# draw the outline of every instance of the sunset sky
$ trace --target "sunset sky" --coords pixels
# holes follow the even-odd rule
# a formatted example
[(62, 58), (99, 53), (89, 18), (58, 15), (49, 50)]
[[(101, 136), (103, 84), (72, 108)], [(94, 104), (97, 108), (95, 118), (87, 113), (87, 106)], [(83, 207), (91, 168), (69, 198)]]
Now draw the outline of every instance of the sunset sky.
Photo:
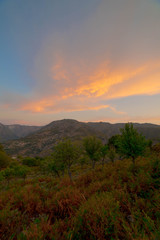
[(80, 121), (102, 121), (114, 123), (119, 122), (147, 122), (160, 124), (160, 0), (0, 0), (0, 122), (4, 124), (12, 124), (16, 123), (34, 125), (43, 125), (58, 119), (76, 119)]

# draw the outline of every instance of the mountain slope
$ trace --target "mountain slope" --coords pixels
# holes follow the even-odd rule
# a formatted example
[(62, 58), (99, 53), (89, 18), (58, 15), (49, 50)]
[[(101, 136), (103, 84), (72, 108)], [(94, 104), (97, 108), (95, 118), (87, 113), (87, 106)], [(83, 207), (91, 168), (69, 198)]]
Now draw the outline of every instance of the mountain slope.
[[(119, 123), (113, 124), (102, 122), (90, 122), (86, 124), (98, 131), (104, 133), (102, 132), (107, 132), (108, 139), (109, 138), (113, 136), (113, 135), (120, 134), (120, 129), (125, 127), (125, 123)], [(160, 126), (158, 125), (146, 123), (141, 124), (137, 123), (133, 123), (134, 128), (137, 129), (138, 132), (143, 134), (147, 139), (153, 139), (151, 140), (156, 141), (160, 140)]]
[(16, 124), (12, 125), (5, 125), (0, 123), (0, 142), (4, 142), (10, 140), (21, 138), (26, 136), (30, 134), (35, 132), (41, 128), (42, 127), (34, 126), (28, 126)]
[(41, 127), (37, 126), (29, 126), (23, 125), (16, 124), (12, 125), (7, 125), (7, 127), (18, 137), (16, 138), (21, 138), (26, 136), (39, 130)]
[[(35, 132), (26, 137), (16, 140), (6, 142), (3, 144), (6, 151), (12, 155), (34, 156), (38, 155), (43, 156), (50, 154), (53, 150), (54, 145), (60, 140), (67, 137), (73, 140), (79, 140), (86, 136), (95, 135), (101, 139), (105, 144), (108, 139), (112, 136), (120, 133), (120, 128), (123, 128), (125, 124), (123, 123), (113, 124), (101, 122), (95, 123), (92, 122), (86, 123), (76, 121), (76, 120), (65, 119), (63, 120), (54, 121)], [(160, 141), (160, 126), (152, 124), (141, 124), (135, 123), (134, 126), (138, 131), (142, 133), (145, 137), (154, 141)]]
[(86, 123), (76, 121), (76, 120), (65, 119), (63, 120), (55, 121), (43, 127), (38, 131), (36, 133), (32, 134), (27, 137), (18, 140), (10, 141), (8, 142), (3, 144), (6, 151), (11, 154), (25, 155), (32, 156), (39, 155), (44, 156), (48, 154), (53, 151), (53, 147), (58, 141), (63, 139), (64, 138), (70, 138), (73, 140), (79, 140), (86, 136), (92, 135), (96, 135), (101, 138), (104, 139), (105, 134), (103, 134), (85, 124)]
[(8, 127), (0, 123), (0, 142), (2, 142), (6, 140), (10, 140), (18, 138), (17, 137), (17, 135), (11, 131)]

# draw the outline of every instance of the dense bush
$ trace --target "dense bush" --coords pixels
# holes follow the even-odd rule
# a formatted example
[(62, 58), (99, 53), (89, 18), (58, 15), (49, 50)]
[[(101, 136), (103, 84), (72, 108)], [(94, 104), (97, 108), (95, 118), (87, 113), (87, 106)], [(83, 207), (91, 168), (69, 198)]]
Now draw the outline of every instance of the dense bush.
[(27, 157), (23, 159), (22, 160), (22, 164), (30, 167), (37, 166), (39, 166), (41, 161), (40, 160), (39, 158), (35, 158)]

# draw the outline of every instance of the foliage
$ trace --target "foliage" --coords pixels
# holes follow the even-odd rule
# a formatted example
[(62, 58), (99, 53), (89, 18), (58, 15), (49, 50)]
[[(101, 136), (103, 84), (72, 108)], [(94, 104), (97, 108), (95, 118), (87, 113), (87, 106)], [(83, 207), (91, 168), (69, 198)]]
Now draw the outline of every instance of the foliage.
[[(123, 239), (127, 240), (134, 239), (141, 240), (160, 239), (160, 156), (154, 152), (146, 157), (139, 156), (135, 160), (135, 164), (129, 159), (118, 160), (113, 163), (109, 162), (102, 166), (98, 163), (92, 171), (86, 161), (87, 159), (79, 150), (75, 144), (69, 140), (65, 140), (60, 142), (55, 146), (53, 155), (47, 158), (43, 161), (39, 160), (42, 165), (28, 167), (17, 161), (12, 161), (8, 167), (0, 171), (0, 239), (5, 240), (11, 239), (24, 240), (42, 240), (46, 239), (51, 240), (84, 240), (95, 239), (99, 240), (112, 239), (116, 240)], [(48, 176), (48, 172), (56, 173), (57, 170), (60, 175), (64, 168), (68, 168), (73, 174), (72, 183), (66, 174), (60, 178), (55, 178), (53, 173)], [(102, 157), (102, 143), (98, 141), (100, 148), (93, 148), (97, 150), (95, 156), (92, 154), (87, 156), (94, 156), (96, 161)], [(104, 153), (111, 154), (110, 159), (113, 159), (115, 152), (113, 145), (109, 145), (109, 151), (106, 146)], [(42, 172), (38, 171), (42, 168), (48, 167), (47, 171)], [(86, 163), (83, 169), (80, 167), (81, 161)], [(6, 180), (9, 184), (4, 184)], [(25, 181), (20, 180), (24, 177)], [(91, 144), (91, 150), (94, 144)]]
[(116, 135), (115, 135), (110, 138), (109, 137), (108, 144), (109, 148), (112, 147), (114, 147), (118, 153), (118, 144), (121, 136), (118, 134)]
[(102, 145), (101, 149), (100, 150), (102, 161), (102, 165), (104, 165), (104, 161), (106, 156), (108, 152), (108, 145)]
[(7, 181), (9, 184), (9, 182), (14, 176), (14, 169), (9, 167), (8, 167), (2, 171), (2, 173), (4, 177)]
[(65, 166), (64, 167), (64, 162), (62, 161), (58, 161), (55, 159), (51, 158), (49, 162), (48, 160), (47, 170), (49, 170), (47, 171), (58, 176), (59, 177), (60, 177), (60, 173), (63, 172), (64, 172)]
[(24, 182), (20, 182), (12, 180), (7, 187), (0, 192), (0, 239), (6, 240), (10, 239), (27, 240), (37, 239), (41, 240), (46, 239), (50, 240), (54, 239), (61, 240), (71, 239), (72, 240), (99, 239), (103, 240), (108, 239), (116, 239), (114, 240), (124, 239), (128, 240), (133, 239), (143, 239), (147, 240), (160, 238), (160, 194), (159, 190), (160, 186), (160, 159), (151, 157), (145, 158), (140, 157), (135, 161), (134, 170), (135, 175), (133, 172), (133, 164), (128, 159), (121, 161), (117, 160), (114, 164), (110, 163), (106, 164), (103, 168), (97, 165), (95, 169), (89, 171), (75, 179), (73, 185), (65, 178), (60, 180), (47, 177), (38, 177), (34, 179), (29, 179)]
[(108, 154), (109, 159), (113, 162), (114, 162), (116, 155), (116, 151), (114, 147), (112, 145), (109, 149)]
[(72, 140), (69, 139), (65, 139), (57, 144), (54, 149), (53, 156), (56, 162), (59, 162), (60, 166), (65, 166), (63, 167), (67, 168), (70, 179), (72, 182), (72, 175), (70, 169), (72, 165), (78, 158), (79, 157), (79, 153), (78, 148), (76, 144), (70, 141)]
[(82, 169), (84, 165), (88, 163), (88, 158), (84, 155), (83, 154), (79, 157), (79, 161), (78, 162), (80, 163), (81, 167)]
[(8, 166), (10, 162), (10, 157), (6, 154), (0, 144), (0, 150), (1, 148), (0, 153), (0, 170)]
[(22, 166), (18, 165), (19, 166), (14, 166), (13, 171), (14, 169), (14, 176), (17, 177), (25, 179), (27, 175), (27, 174), (29, 171), (28, 167), (27, 166), (23, 166), (22, 164)]
[(151, 147), (152, 150), (155, 154), (160, 156), (160, 143), (158, 143), (154, 145)]
[(95, 162), (99, 160), (101, 156), (101, 152), (102, 144), (101, 140), (97, 138), (94, 136), (87, 136), (89, 137), (85, 137), (83, 141), (83, 145), (86, 152), (86, 153), (92, 162), (92, 168), (96, 167), (95, 166)]
[(28, 166), (28, 167), (39, 166), (40, 164), (40, 159), (39, 158), (35, 158), (27, 157), (22, 160), (22, 164)]
[(121, 133), (122, 133), (118, 143), (119, 152), (123, 155), (128, 158), (131, 157), (134, 164), (136, 158), (143, 155), (146, 147), (147, 146), (147, 142), (145, 139), (145, 137), (138, 133), (136, 129), (133, 128), (133, 124), (131, 123), (126, 123), (124, 129), (121, 129)]
[(0, 171), (0, 181), (1, 183), (4, 179), (4, 176), (2, 171)]

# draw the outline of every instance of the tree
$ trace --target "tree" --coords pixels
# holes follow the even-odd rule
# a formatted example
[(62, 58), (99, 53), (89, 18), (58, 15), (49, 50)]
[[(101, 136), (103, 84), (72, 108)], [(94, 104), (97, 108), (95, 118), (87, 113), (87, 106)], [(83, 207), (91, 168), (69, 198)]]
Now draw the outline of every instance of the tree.
[(133, 128), (133, 124), (131, 123), (127, 123), (123, 129), (121, 129), (121, 135), (118, 142), (118, 148), (120, 153), (124, 156), (130, 158), (132, 158), (133, 163), (135, 163), (135, 159), (139, 156), (143, 155), (144, 152), (146, 147), (147, 143), (145, 139), (145, 137), (138, 133), (136, 129)]
[(108, 139), (108, 144), (109, 148), (114, 147), (117, 152), (118, 152), (118, 143), (121, 136), (118, 134), (116, 135), (115, 135)]
[(110, 146), (108, 153), (108, 156), (109, 158), (112, 162), (113, 163), (115, 159), (116, 155), (116, 151), (114, 146)]
[(101, 156), (101, 152), (102, 144), (101, 140), (97, 138), (94, 136), (89, 136), (85, 138), (84, 137), (83, 144), (84, 148), (87, 155), (92, 162), (92, 168), (94, 169), (96, 161), (98, 161), (99, 160)]
[(67, 168), (68, 174), (70, 178), (70, 179), (72, 183), (72, 176), (71, 171), (70, 169), (72, 165), (77, 159), (79, 155), (78, 147), (69, 139), (65, 139), (57, 144), (54, 149), (53, 155), (54, 157), (54, 159), (57, 163), (57, 161), (62, 164)]
[(102, 159), (102, 167), (104, 165), (104, 161), (106, 156), (108, 152), (108, 145), (103, 145), (100, 150)]
[(47, 170), (51, 173), (57, 175), (60, 179), (60, 172), (64, 172), (64, 167), (65, 169), (64, 162), (62, 161), (58, 161), (52, 157), (50, 157), (50, 161), (48, 161), (48, 163)]
[(23, 159), (22, 160), (22, 164), (27, 166), (30, 167), (39, 166), (41, 161), (39, 158), (35, 157), (36, 158), (32, 157), (27, 157)]
[(8, 166), (10, 162), (10, 157), (4, 152), (3, 147), (2, 149), (0, 145), (0, 169), (2, 169)]

